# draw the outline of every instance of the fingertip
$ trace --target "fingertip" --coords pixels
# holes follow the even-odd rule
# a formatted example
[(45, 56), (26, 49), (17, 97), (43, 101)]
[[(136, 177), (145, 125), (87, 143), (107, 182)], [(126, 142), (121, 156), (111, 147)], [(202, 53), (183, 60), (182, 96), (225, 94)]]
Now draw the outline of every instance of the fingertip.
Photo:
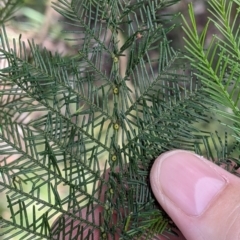
[[(231, 239), (236, 239), (239, 234), (236, 226), (240, 225), (240, 194), (238, 190), (240, 189), (240, 179), (213, 163), (194, 153), (182, 150), (173, 150), (160, 155), (153, 164), (150, 174), (150, 181), (153, 192), (156, 198), (160, 204), (176, 224), (187, 239), (201, 240), (206, 239), (222, 239), (227, 240), (226, 236), (231, 236)], [(234, 227), (228, 228), (229, 223)], [(231, 233), (228, 232), (231, 228)]]

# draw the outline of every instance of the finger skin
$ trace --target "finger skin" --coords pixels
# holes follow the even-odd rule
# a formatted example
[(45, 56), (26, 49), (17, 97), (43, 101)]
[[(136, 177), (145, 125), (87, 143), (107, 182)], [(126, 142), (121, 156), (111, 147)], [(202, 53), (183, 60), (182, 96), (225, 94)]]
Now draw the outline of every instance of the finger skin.
[[(161, 155), (154, 163), (151, 171), (150, 180), (152, 189), (156, 198), (160, 204), (165, 210), (188, 240), (228, 240), (240, 239), (240, 179), (211, 162), (203, 158), (197, 157), (201, 163), (206, 165), (213, 171), (223, 177), (226, 181), (226, 185), (216, 197), (209, 204), (209, 205), (203, 213), (197, 216), (191, 216), (187, 214), (165, 195), (163, 188), (163, 183), (159, 182), (159, 172), (161, 172), (162, 162), (163, 157)], [(176, 151), (177, 158), (181, 159), (181, 157), (188, 158), (190, 162), (192, 158), (196, 158), (195, 154), (186, 151), (178, 150), (174, 150)], [(168, 174), (172, 174), (170, 170)]]

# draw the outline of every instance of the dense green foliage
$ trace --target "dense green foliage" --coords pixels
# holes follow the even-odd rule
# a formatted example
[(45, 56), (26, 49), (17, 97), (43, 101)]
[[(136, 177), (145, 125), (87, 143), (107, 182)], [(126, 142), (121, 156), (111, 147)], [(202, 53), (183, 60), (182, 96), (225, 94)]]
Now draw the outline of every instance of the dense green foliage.
[[(191, 5), (190, 8), (192, 29), (185, 20), (184, 29), (186, 36), (186, 53), (171, 49), (167, 34), (176, 26), (172, 23), (180, 14), (165, 14), (165, 9), (178, 1), (171, 0), (159, 1), (142, 0), (100, 0), (59, 0), (52, 6), (64, 17), (64, 23), (73, 37), (65, 40), (71, 41), (76, 52), (74, 56), (62, 56), (35, 45), (34, 40), (26, 43), (19, 39), (9, 40), (3, 25), (0, 37), (0, 59), (3, 63), (0, 72), (0, 190), (8, 208), (8, 213), (1, 216), (0, 234), (5, 239), (65, 239), (96, 239), (96, 234), (103, 239), (148, 239), (156, 239), (166, 231), (174, 233), (174, 225), (156, 202), (149, 185), (149, 171), (155, 158), (164, 151), (179, 148), (194, 151), (219, 164), (225, 163), (227, 167), (234, 162), (238, 165), (239, 146), (239, 57), (239, 26), (235, 24), (237, 17), (231, 20), (232, 1), (210, 0), (211, 12), (215, 19), (210, 19), (217, 27), (222, 36), (213, 38), (209, 48), (205, 50), (205, 40), (207, 26), (199, 36)], [(220, 119), (225, 123), (226, 134), (221, 138), (215, 130), (207, 131), (201, 126)], [(223, 121), (228, 118), (233, 122)]]
[[(209, 93), (210, 101), (214, 102), (218, 105), (223, 107), (224, 110), (220, 109), (214, 105), (213, 111), (231, 120), (230, 126), (236, 133), (235, 137), (239, 140), (240, 128), (240, 112), (239, 108), (240, 94), (240, 71), (239, 58), (240, 60), (239, 33), (240, 29), (238, 20), (239, 16), (240, 4), (240, 0), (230, 1), (223, 0), (219, 1), (213, 1), (209, 1), (211, 17), (210, 18), (200, 35), (198, 31), (192, 5), (190, 5), (189, 12), (192, 28), (189, 25), (183, 17), (185, 24), (183, 28), (188, 37), (185, 39), (187, 52), (186, 58), (190, 60), (191, 64), (196, 70), (194, 75), (198, 77), (204, 85), (204, 91)], [(207, 50), (205, 50), (208, 27), (212, 22), (218, 31), (218, 35), (214, 35), (208, 45)]]

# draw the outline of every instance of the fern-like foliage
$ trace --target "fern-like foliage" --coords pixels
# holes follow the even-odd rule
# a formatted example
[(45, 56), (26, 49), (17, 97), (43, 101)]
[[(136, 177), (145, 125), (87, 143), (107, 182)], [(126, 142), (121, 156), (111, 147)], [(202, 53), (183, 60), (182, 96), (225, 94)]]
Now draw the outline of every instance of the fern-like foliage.
[(179, 52), (174, 51), (169, 45), (167, 34), (175, 27), (171, 23), (178, 15), (164, 15), (164, 10), (177, 1), (167, 1), (85, 0), (59, 0), (53, 7), (64, 16), (68, 31), (75, 37), (68, 39), (76, 50), (76, 56), (64, 57), (35, 45), (33, 41), (22, 42), (20, 37), (9, 42), (4, 26), (0, 38), (1, 43), (0, 58), (8, 63), (0, 72), (0, 155), (0, 190), (9, 210), (1, 219), (0, 233), (6, 239), (142, 239), (156, 239), (166, 231), (172, 231), (173, 225), (161, 208), (156, 203), (148, 181), (150, 168), (155, 158), (164, 151), (177, 148), (192, 150), (213, 160), (217, 158), (223, 162), (232, 158), (238, 145), (237, 141), (228, 147), (228, 137), (223, 141), (212, 133), (204, 131), (196, 127), (196, 123), (209, 122), (211, 114), (210, 109), (215, 105), (209, 101), (209, 96), (215, 96), (210, 85), (208, 92), (202, 74), (196, 78), (192, 75), (191, 58), (187, 59)]
[[(240, 120), (240, 85), (240, 44), (239, 39), (240, 35), (239, 18), (240, 1), (226, 0), (217, 1), (213, 0), (209, 1), (211, 15), (201, 34), (198, 33), (197, 27), (192, 4), (189, 8), (189, 13), (192, 27), (186, 21), (184, 17), (183, 18), (185, 24), (183, 28), (188, 37), (185, 38), (187, 53), (186, 58), (190, 60), (191, 64), (196, 70), (195, 74), (204, 84), (205, 91), (209, 93), (211, 101), (223, 107), (219, 109), (215, 105), (213, 110), (222, 116), (232, 121), (229, 125), (235, 132), (235, 136), (239, 142), (240, 126), (239, 124)], [(208, 27), (212, 22), (220, 34), (212, 36), (209, 46), (205, 50), (206, 42), (206, 38), (208, 31)]]

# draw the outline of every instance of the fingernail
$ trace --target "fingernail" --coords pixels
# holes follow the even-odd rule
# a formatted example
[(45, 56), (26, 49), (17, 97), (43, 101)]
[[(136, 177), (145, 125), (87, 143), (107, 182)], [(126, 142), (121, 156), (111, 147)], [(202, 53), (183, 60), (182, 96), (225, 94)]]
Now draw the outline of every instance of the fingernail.
[(188, 215), (193, 216), (199, 216), (206, 210), (211, 203), (221, 192), (227, 184), (227, 180), (220, 175), (214, 168), (209, 166), (200, 156), (187, 151), (175, 150), (166, 153), (160, 156), (159, 162), (157, 162), (154, 171), (158, 171), (158, 179), (154, 179), (159, 181), (162, 193), (178, 207)]

